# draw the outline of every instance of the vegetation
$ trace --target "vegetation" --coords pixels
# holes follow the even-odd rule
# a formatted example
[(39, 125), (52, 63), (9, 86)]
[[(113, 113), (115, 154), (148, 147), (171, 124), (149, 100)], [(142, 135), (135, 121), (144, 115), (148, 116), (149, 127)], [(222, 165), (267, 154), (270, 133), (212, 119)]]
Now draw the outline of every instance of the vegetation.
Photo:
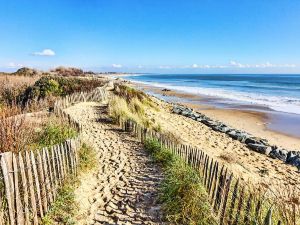
[(34, 127), (27, 123), (24, 116), (15, 116), (22, 112), (20, 107), (15, 106), (13, 107), (3, 107), (0, 111), (0, 153), (10, 151), (14, 152), (18, 152), (24, 150), (34, 139)]
[(34, 85), (27, 88), (24, 93), (19, 96), (19, 101), (24, 105), (29, 102), (36, 99), (39, 100), (52, 97), (66, 96), (75, 92), (87, 91), (97, 87), (103, 85), (103, 81), (96, 79), (89, 79), (71, 78), (51, 76), (44, 76), (40, 78), (40, 79), (36, 81)]
[(11, 75), (0, 75), (0, 108), (5, 106), (5, 105), (10, 106), (17, 102), (18, 98), (18, 96), (22, 94), (27, 88), (35, 83), (38, 78), (39, 77), (30, 77)]
[(157, 140), (145, 140), (145, 147), (151, 154), (156, 162), (160, 163), (163, 167), (165, 171), (165, 177), (160, 190), (160, 198), (163, 204), (163, 208), (167, 218), (171, 222), (176, 224), (191, 225), (206, 225), (216, 224), (216, 220), (213, 216), (207, 194), (200, 178), (197, 172), (178, 158), (173, 155), (169, 150), (161, 146)]
[(81, 172), (84, 172), (92, 169), (97, 165), (96, 158), (96, 153), (93, 148), (85, 143), (83, 143), (81, 149), (80, 148), (78, 155), (79, 153), (79, 168)]
[(160, 131), (161, 129), (160, 125), (153, 119), (149, 119), (146, 112), (150, 109), (154, 109), (157, 110), (157, 107), (150, 97), (145, 94), (145, 93), (123, 85), (119, 85), (114, 91), (115, 95), (109, 104), (109, 113), (112, 119), (116, 122), (120, 120), (125, 120), (129, 119), (137, 123), (142, 125), (147, 128), (151, 128), (156, 131)]
[[(74, 192), (76, 187), (79, 183), (79, 179), (71, 175), (66, 181), (62, 188), (58, 192), (58, 196), (45, 217), (41, 220), (43, 225), (61, 224), (69, 225), (76, 224), (74, 218), (78, 209), (78, 206), (76, 202)], [(83, 173), (94, 168), (96, 164), (96, 155), (94, 149), (85, 143), (83, 143), (79, 151), (79, 173)]]
[(61, 143), (63, 143), (65, 140), (73, 138), (77, 136), (77, 131), (71, 127), (67, 124), (62, 122), (57, 119), (52, 118), (52, 120), (48, 121), (43, 127), (42, 125), (41, 131), (36, 135), (34, 143), (39, 148), (55, 145)]
[(42, 217), (42, 224), (45, 225), (61, 224), (70, 225), (75, 224), (74, 216), (76, 213), (78, 208), (77, 204), (75, 200), (75, 195), (74, 193), (76, 185), (79, 182), (77, 178), (73, 177), (69, 177), (65, 182), (58, 192), (58, 195), (56, 199), (53, 203), (50, 209), (47, 214), (43, 219)]

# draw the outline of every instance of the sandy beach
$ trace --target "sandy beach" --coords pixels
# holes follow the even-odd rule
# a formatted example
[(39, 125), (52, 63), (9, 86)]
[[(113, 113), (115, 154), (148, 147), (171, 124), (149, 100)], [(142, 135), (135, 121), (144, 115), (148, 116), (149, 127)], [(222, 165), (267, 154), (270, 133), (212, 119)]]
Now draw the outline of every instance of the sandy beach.
[(135, 87), (144, 91), (171, 102), (175, 102), (186, 106), (192, 108), (196, 111), (200, 112), (215, 120), (221, 121), (236, 129), (243, 130), (255, 136), (263, 138), (268, 140), (273, 145), (280, 146), (287, 149), (291, 150), (295, 150), (300, 149), (300, 138), (277, 131), (272, 130), (268, 127), (271, 121), (270, 115), (264, 112), (260, 112), (252, 110), (245, 110), (241, 105), (240, 109), (230, 109), (218, 108), (208, 104), (203, 104), (207, 101), (213, 101), (213, 98), (205, 98), (201, 96), (170, 90), (172, 91), (163, 91), (163, 89), (151, 86), (138, 83), (132, 83)]

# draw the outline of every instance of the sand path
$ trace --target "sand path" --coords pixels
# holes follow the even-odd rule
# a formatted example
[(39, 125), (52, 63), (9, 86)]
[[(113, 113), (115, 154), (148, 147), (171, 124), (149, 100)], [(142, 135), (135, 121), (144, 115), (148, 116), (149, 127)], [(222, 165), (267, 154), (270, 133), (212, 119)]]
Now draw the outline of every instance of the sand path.
[(76, 218), (78, 224), (163, 224), (161, 221), (161, 208), (157, 201), (157, 189), (162, 177), (161, 173), (158, 167), (152, 163), (149, 157), (140, 144), (134, 138), (127, 134), (120, 131), (108, 122), (106, 107), (97, 103), (80, 103), (65, 110), (83, 125), (83, 139), (92, 144), (97, 153), (97, 168), (89, 173), (80, 176), (81, 184), (75, 192), (77, 202), (79, 203), (79, 212)]

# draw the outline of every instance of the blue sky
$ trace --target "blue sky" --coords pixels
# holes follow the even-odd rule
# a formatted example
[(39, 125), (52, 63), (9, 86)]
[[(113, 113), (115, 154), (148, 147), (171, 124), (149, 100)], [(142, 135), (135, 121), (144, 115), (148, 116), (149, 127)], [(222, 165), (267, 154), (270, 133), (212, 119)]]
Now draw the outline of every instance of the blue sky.
[(19, 67), (24, 66), (47, 69), (62, 65), (67, 66), (73, 66), (100, 71), (129, 71), (133, 72), (192, 73), (300, 73), (300, 0), (164, 0), (53, 0), (49, 1), (37, 0), (0, 0), (0, 70), (14, 70)]

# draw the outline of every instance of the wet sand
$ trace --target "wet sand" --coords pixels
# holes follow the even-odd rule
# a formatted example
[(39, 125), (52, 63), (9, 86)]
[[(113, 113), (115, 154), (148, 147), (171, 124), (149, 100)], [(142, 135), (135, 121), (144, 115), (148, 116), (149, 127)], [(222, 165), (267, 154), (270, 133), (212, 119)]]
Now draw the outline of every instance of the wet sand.
[(135, 83), (133, 85), (157, 97), (170, 102), (175, 102), (192, 108), (196, 111), (203, 113), (213, 119), (221, 121), (236, 129), (243, 130), (255, 136), (267, 139), (270, 144), (279, 146), (291, 150), (300, 150), (300, 137), (291, 135), (285, 133), (285, 129), (290, 129), (287, 127), (283, 127), (287, 124), (282, 120), (281, 125), (280, 127), (276, 121), (276, 128), (272, 121), (279, 119), (277, 114), (271, 112), (267, 112), (267, 108), (256, 106), (258, 107), (243, 105), (233, 105), (231, 109), (225, 108), (224, 106), (216, 107), (211, 104), (209, 104), (217, 100), (214, 98), (201, 96), (185, 93), (174, 91), (164, 91), (160, 88)]

